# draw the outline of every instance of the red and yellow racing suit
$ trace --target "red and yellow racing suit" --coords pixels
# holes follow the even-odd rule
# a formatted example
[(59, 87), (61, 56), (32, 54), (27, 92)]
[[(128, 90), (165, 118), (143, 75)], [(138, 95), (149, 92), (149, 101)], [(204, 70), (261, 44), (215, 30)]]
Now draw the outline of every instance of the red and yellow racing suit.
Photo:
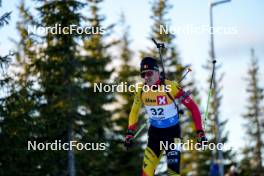
[[(154, 91), (150, 89), (144, 92), (141, 87), (136, 91), (132, 108), (129, 117), (129, 123), (128, 130), (136, 130), (138, 119), (138, 114), (142, 104), (143, 104), (147, 112), (149, 119), (150, 127), (148, 133), (148, 144), (146, 149), (145, 149), (142, 173), (142, 176), (153, 176), (157, 165), (164, 150), (160, 148), (160, 141), (171, 143), (180, 142), (181, 140), (181, 131), (180, 129), (178, 108), (176, 108), (174, 102), (173, 104), (172, 98), (177, 101), (180, 98), (184, 97), (181, 102), (191, 113), (196, 129), (197, 130), (202, 130), (201, 116), (199, 110), (197, 106), (190, 96), (185, 96), (184, 98), (185, 93), (175, 81), (164, 80), (164, 82), (158, 81), (157, 84), (157, 90), (166, 90), (158, 87), (159, 86), (165, 86), (167, 87), (166, 91)], [(173, 150), (169, 149), (165, 150), (167, 158), (168, 170), (168, 174), (175, 176), (180, 174), (180, 150)]]

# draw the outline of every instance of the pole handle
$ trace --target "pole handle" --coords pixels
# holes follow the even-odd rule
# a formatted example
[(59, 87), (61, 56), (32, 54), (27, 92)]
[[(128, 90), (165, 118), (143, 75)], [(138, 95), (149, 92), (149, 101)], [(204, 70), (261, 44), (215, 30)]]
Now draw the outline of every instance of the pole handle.
[(165, 48), (165, 44), (164, 43), (160, 43), (156, 42), (157, 41), (153, 38), (151, 38), (154, 43), (158, 49), (163, 48)]

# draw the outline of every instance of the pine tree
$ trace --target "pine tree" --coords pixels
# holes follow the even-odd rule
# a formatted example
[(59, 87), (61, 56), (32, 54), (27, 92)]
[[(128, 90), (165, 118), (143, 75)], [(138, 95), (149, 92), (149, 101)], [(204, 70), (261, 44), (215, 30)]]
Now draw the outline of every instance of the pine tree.
[[(17, 175), (27, 173), (25, 172), (29, 167), (25, 163), (26, 160), (28, 165), (33, 159), (30, 158), (26, 149), (26, 141), (28, 138), (30, 129), (32, 129), (32, 125), (29, 121), (28, 114), (30, 108), (32, 104), (32, 99), (25, 97), (25, 93), (30, 89), (30, 85), (17, 84), (17, 82), (12, 74), (12, 70), (10, 68), (12, 65), (11, 59), (14, 54), (10, 53), (8, 55), (1, 57), (0, 65), (1, 67), (1, 75), (0, 86), (1, 90), (0, 109), (0, 141), (1, 139), (0, 153), (1, 157), (0, 162), (0, 175)], [(3, 27), (4, 24), (8, 24), (11, 12), (8, 12), (1, 16), (0, 27)], [(1, 0), (0, 3), (1, 6)], [(34, 172), (31, 173), (34, 174)]]
[[(85, 5), (77, 1), (39, 1), (41, 5), (37, 9), (40, 18), (30, 15), (22, 3), (20, 9), (22, 19), (18, 26), (21, 37), (17, 59), (19, 71), (18, 76), (18, 82), (13, 85), (12, 90), (9, 97), (5, 99), (4, 106), (1, 110), (2, 114), (10, 123), (0, 129), (4, 130), (3, 140), (9, 145), (4, 145), (1, 151), (5, 164), (1, 165), (1, 173), (5, 174), (6, 170), (12, 175), (17, 175), (31, 173), (34, 175), (72, 175), (108, 175), (111, 170), (111, 166), (105, 157), (113, 155), (110, 150), (98, 151), (98, 143), (108, 142), (111, 143), (111, 137), (107, 131), (111, 131), (111, 122), (112, 112), (104, 106), (114, 101), (114, 97), (112, 93), (102, 93), (94, 92), (93, 83), (108, 83), (112, 70), (107, 70), (107, 65), (111, 62), (111, 57), (107, 51), (114, 43), (105, 43), (108, 34), (81, 35), (84, 42), (83, 47), (79, 43), (80, 36), (76, 33), (69, 35), (48, 33), (43, 35), (35, 34), (27, 34), (26, 25), (34, 25), (48, 27), (58, 25), (62, 28), (72, 25), (80, 26), (82, 17), (79, 11)], [(25, 142), (30, 140), (44, 143), (59, 140), (63, 143), (75, 140), (79, 142), (92, 144), (93, 151), (40, 151), (29, 151), (19, 150), (25, 148)], [(89, 0), (91, 16), (88, 21), (96, 32), (105, 18), (99, 14), (99, 4), (101, 1)], [(7, 149), (5, 147), (10, 146), (13, 141), (17, 141), (13, 145), (15, 150), (4, 153)], [(112, 26), (106, 29), (110, 33)], [(19, 140), (13, 137), (14, 140), (9, 139), (15, 135)], [(19, 117), (19, 121), (15, 120)]]
[[(79, 117), (77, 111), (81, 103), (80, 99), (83, 99), (83, 92), (80, 86), (76, 80), (76, 76), (78, 75), (79, 63), (78, 57), (76, 57), (77, 49), (76, 39), (79, 39), (77, 34), (68, 35), (56, 33), (56, 34), (47, 33), (40, 36), (35, 34), (29, 34), (25, 26), (34, 24), (39, 26), (50, 27), (59, 24), (63, 27), (67, 27), (72, 24), (79, 25), (81, 17), (78, 11), (84, 5), (76, 1), (62, 2), (64, 1), (53, 1), (49, 2), (43, 1), (39, 1), (41, 5), (37, 8), (40, 18), (38, 19), (28, 13), (22, 1), (20, 8), (20, 12), (22, 19), (18, 26), (21, 37), (19, 44), (19, 52), (17, 58), (17, 63), (21, 63), (17, 67), (22, 70), (18, 74), (18, 83), (15, 84), (10, 95), (5, 102), (6, 106), (4, 110), (8, 121), (13, 122), (20, 126), (13, 132), (7, 130), (15, 125), (11, 123), (6, 125), (5, 131), (7, 135), (15, 135), (18, 139), (14, 145), (13, 156), (17, 155), (20, 157), (9, 157), (9, 161), (15, 169), (8, 169), (9, 173), (12, 171), (11, 175), (17, 175), (29, 173), (36, 175), (75, 175), (73, 155), (72, 151), (27, 151), (25, 141), (34, 141), (46, 143), (59, 140), (63, 143), (68, 142), (74, 139), (74, 121)], [(17, 108), (11, 110), (12, 105), (16, 105)], [(12, 142), (10, 138), (7, 142)]]
[(246, 147), (242, 150), (242, 154), (243, 158), (240, 162), (240, 175), (244, 176), (253, 175), (255, 173), (255, 169), (251, 166), (253, 161), (252, 160), (253, 156), (252, 155), (252, 151), (253, 151), (252, 147)]
[[(160, 29), (170, 25), (171, 20), (167, 17), (170, 9), (173, 7), (169, 4), (169, 0), (155, 0), (152, 4), (152, 10), (153, 14), (151, 16), (152, 21), (153, 19), (153, 24), (151, 28), (151, 33), (149, 38), (151, 43), (152, 43), (152, 38), (153, 38), (159, 42), (165, 43), (165, 47), (167, 48), (162, 50), (162, 54), (164, 59), (164, 66), (166, 69), (166, 76), (171, 79), (174, 80), (180, 80), (183, 74), (184, 69), (187, 67), (182, 65), (175, 46), (174, 41), (175, 36), (171, 33), (162, 30)], [(159, 59), (159, 54), (157, 48), (153, 45), (154, 46), (147, 51), (142, 51), (141, 53), (142, 57), (149, 56)]]
[(248, 86), (246, 90), (248, 94), (247, 112), (243, 116), (247, 122), (245, 125), (246, 131), (248, 137), (251, 142), (247, 143), (243, 153), (244, 157), (241, 162), (241, 166), (242, 174), (246, 175), (248, 173), (251, 175), (263, 175), (262, 157), (263, 147), (264, 149), (263, 140), (263, 115), (262, 111), (263, 107), (261, 106), (264, 98), (263, 89), (260, 85), (259, 80), (259, 71), (258, 60), (255, 55), (253, 48), (251, 51), (251, 62), (250, 66), (248, 70), (248, 74), (247, 78)]
[[(0, 66), (2, 70), (0, 71), (4, 71), (5, 70), (7, 65), (10, 61), (10, 56), (13, 54), (9, 54), (5, 56), (0, 56)], [(0, 30), (4, 25), (8, 24), (11, 16), (11, 12), (8, 12), (4, 13), (4, 14), (0, 16)], [(2, 0), (0, 0), (0, 8), (2, 5)], [(1, 85), (3, 85), (2, 83)]]
[(87, 0), (89, 8), (89, 14), (86, 21), (88, 25), (94, 29), (96, 33), (88, 37), (84, 36), (82, 51), (84, 54), (80, 56), (83, 58), (82, 63), (84, 71), (80, 76), (80, 80), (82, 83), (86, 90), (86, 103), (83, 108), (86, 115), (83, 121), (84, 125), (80, 129), (82, 136), (81, 142), (86, 143), (88, 142), (93, 143), (109, 143), (110, 147), (103, 151), (87, 151), (83, 150), (78, 152), (77, 157), (79, 169), (78, 171), (78, 175), (88, 175), (92, 176), (107, 175), (111, 172), (112, 166), (111, 162), (109, 162), (109, 158), (112, 154), (111, 152), (115, 146), (112, 146), (112, 126), (111, 119), (113, 112), (112, 110), (106, 107), (114, 102), (115, 93), (110, 92), (99, 92), (98, 90), (94, 91), (94, 84), (110, 84), (110, 80), (113, 70), (106, 67), (111, 63), (113, 57), (109, 54), (109, 50), (116, 44), (116, 41), (105, 42), (109, 39), (114, 26), (112, 23), (110, 26), (104, 27), (105, 17), (100, 12), (100, 4), (104, 1), (100, 0)]
[[(78, 33), (66, 34), (60, 34), (60, 32), (53, 34), (50, 32), (43, 37), (44, 43), (48, 46), (40, 48), (41, 56), (35, 61), (36, 69), (36, 73), (40, 73), (40, 84), (42, 88), (40, 92), (45, 98), (46, 102), (41, 105), (39, 111), (42, 117), (46, 120), (44, 133), (48, 139), (60, 139), (64, 142), (69, 142), (76, 139), (74, 128), (79, 125), (75, 122), (81, 118), (78, 112), (78, 108), (83, 105), (84, 92), (79, 82), (77, 80), (80, 73), (79, 67), (80, 65), (80, 60), (76, 53), (78, 44), (75, 42), (79, 37)], [(41, 18), (40, 23), (45, 26), (52, 26), (61, 25), (61, 27), (68, 27), (72, 25), (80, 26), (81, 22), (81, 16), (79, 10), (85, 5), (77, 1), (53, 1), (49, 2), (43, 1), (43, 5), (38, 8)], [(51, 164), (60, 158), (61, 162), (57, 166), (58, 170), (57, 172), (61, 174), (66, 174), (72, 176), (76, 175), (75, 162), (73, 150), (68, 150), (67, 152), (61, 151), (55, 155), (50, 157), (48, 160)]]
[[(134, 92), (127, 92), (123, 92), (117, 93), (116, 98), (116, 103), (118, 104), (112, 119), (113, 126), (112, 128), (115, 136), (113, 141), (115, 146), (114, 150), (111, 155), (113, 168), (112, 175), (124, 175), (122, 176), (131, 175), (139, 175), (142, 167), (142, 160), (143, 162), (142, 153), (142, 141), (139, 136), (132, 148), (126, 149), (124, 147), (124, 137), (127, 130), (128, 121), (128, 117), (130, 112), (134, 97)], [(131, 85), (135, 85), (136, 81), (138, 77), (139, 73), (138, 69), (131, 65), (133, 54), (132, 50), (130, 48), (131, 41), (129, 37), (129, 27), (126, 23), (124, 14), (122, 12), (120, 24), (122, 33), (119, 45), (120, 51), (120, 55), (118, 58), (120, 64), (116, 70), (117, 74), (117, 78), (115, 80), (115, 84), (126, 83), (127, 86)], [(144, 118), (139, 115), (139, 116), (139, 122)], [(139, 123), (138, 126), (143, 124)], [(129, 162), (127, 162), (128, 160), (129, 157)]]

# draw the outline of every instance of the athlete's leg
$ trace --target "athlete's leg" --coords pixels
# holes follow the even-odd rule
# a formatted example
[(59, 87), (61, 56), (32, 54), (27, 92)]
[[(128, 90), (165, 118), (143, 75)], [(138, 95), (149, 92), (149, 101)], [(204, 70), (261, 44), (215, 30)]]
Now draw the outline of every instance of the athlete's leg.
[(163, 152), (161, 148), (160, 150), (160, 139), (153, 131), (151, 126), (148, 133), (148, 142), (146, 150), (145, 148), (144, 157), (142, 171), (142, 176), (154, 176), (154, 173), (157, 166), (159, 162)]
[[(166, 150), (167, 161), (168, 169), (168, 175), (171, 176), (179, 176), (180, 174), (180, 166), (181, 148), (181, 136), (180, 125), (176, 125), (175, 128), (175, 135), (174, 137), (169, 139), (169, 146), (171, 146), (172, 147), (167, 149), (169, 150)], [(173, 143), (173, 145), (170, 144)]]
[[(168, 175), (171, 176), (179, 176), (180, 174), (180, 159), (181, 155), (180, 153), (180, 149), (177, 148), (173, 149), (175, 148), (171, 149), (170, 149), (166, 151), (167, 160), (168, 170)], [(179, 137), (178, 139), (175, 139), (179, 141)]]
[(154, 176), (154, 173), (157, 166), (160, 160), (160, 158), (162, 154), (161, 150), (159, 153), (155, 153), (152, 148), (151, 149), (148, 145), (147, 148), (145, 150), (143, 164), (142, 172), (142, 176)]

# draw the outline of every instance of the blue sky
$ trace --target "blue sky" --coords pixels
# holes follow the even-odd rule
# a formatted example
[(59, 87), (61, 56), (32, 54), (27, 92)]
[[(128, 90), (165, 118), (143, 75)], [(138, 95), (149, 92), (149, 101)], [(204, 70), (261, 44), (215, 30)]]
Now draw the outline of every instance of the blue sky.
[[(221, 118), (229, 120), (226, 129), (230, 132), (229, 136), (230, 144), (236, 147), (241, 147), (243, 144), (243, 136), (244, 130), (242, 126), (243, 121), (241, 115), (245, 112), (246, 100), (247, 96), (245, 91), (246, 83), (243, 78), (246, 76), (247, 68), (250, 56), (250, 48), (254, 48), (256, 55), (259, 59), (260, 69), (261, 86), (264, 86), (264, 23), (263, 19), (264, 15), (264, 0), (233, 0), (232, 2), (217, 6), (214, 10), (214, 18), (215, 26), (234, 27), (237, 29), (237, 34), (215, 34), (215, 48), (218, 64), (222, 65), (220, 71), (226, 74), (222, 82), (223, 90), (223, 98), (221, 108)], [(132, 42), (131, 46), (135, 52), (134, 63), (139, 64), (138, 51), (152, 46), (152, 44), (147, 38), (149, 34), (152, 22), (150, 18), (151, 12), (151, 6), (150, 1), (133, 0), (105, 0), (101, 7), (107, 19), (106, 24), (110, 24), (119, 20), (121, 12), (123, 11), (130, 26), (130, 31)], [(179, 52), (183, 63), (193, 65), (193, 73), (190, 77), (194, 77), (201, 92), (203, 103), (201, 109), (205, 109), (205, 103), (207, 98), (206, 91), (208, 87), (206, 80), (208, 76), (208, 72), (202, 68), (208, 58), (209, 44), (209, 33), (195, 34), (176, 34), (176, 38), (174, 42)], [(192, 25), (196, 26), (209, 25), (209, 15), (208, 0), (171, 0), (170, 2), (173, 6), (168, 16), (171, 20), (171, 28), (183, 27), (187, 25)], [(9, 38), (17, 39), (18, 35), (16, 31), (15, 26), (18, 16), (16, 7), (19, 1), (11, 1), (3, 0), (3, 6), (0, 10), (0, 14), (6, 11), (13, 11), (12, 18), (9, 26), (1, 29), (0, 52), (2, 56), (7, 53), (9, 49), (13, 49), (14, 46)], [(116, 36), (121, 33), (117, 31)]]

